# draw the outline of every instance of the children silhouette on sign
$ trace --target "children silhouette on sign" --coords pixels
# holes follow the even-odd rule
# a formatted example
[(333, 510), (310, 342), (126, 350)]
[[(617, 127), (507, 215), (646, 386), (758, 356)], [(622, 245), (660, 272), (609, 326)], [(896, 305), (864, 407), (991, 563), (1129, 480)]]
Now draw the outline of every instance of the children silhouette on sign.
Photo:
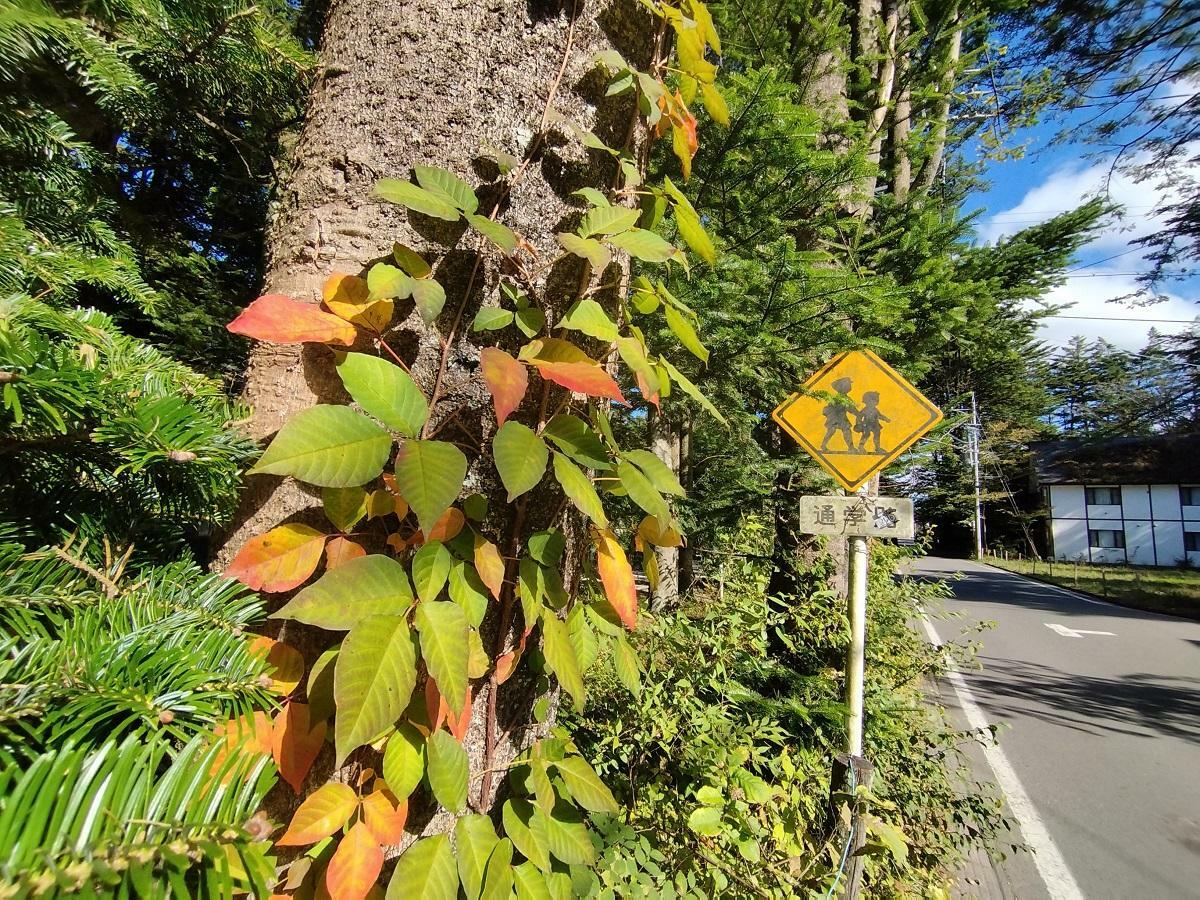
[[(873, 442), (873, 453), (877, 455), (885, 454), (881, 441), (883, 423), (891, 421), (878, 407), (880, 396), (876, 391), (864, 392), (862, 409), (858, 408), (850, 396), (852, 378), (843, 377), (832, 382), (831, 386), (839, 396), (823, 408), (822, 413), (825, 419), (826, 431), (820, 448), (822, 452), (830, 452), (829, 441), (838, 433), (846, 446), (845, 453), (865, 453), (868, 439)], [(853, 439), (850, 416), (855, 416), (853, 431), (860, 435), (857, 446)]]

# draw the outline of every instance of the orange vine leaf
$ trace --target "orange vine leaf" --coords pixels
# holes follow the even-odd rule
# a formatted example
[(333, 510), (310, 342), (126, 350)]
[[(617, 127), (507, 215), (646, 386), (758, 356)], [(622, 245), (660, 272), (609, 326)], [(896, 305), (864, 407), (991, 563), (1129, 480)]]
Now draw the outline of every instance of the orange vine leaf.
[(270, 690), (283, 696), (288, 696), (295, 690), (304, 675), (304, 660), (299, 651), (289, 645), (265, 636), (256, 636), (249, 641), (249, 649), (252, 654), (265, 660), (274, 669), (269, 675), (271, 681)]
[(360, 544), (345, 537), (338, 536), (329, 540), (325, 550), (326, 556), (326, 571), (331, 570), (351, 560), (366, 555), (366, 551)]
[(628, 629), (633, 630), (636, 626), (638, 601), (633, 572), (622, 547), (610, 529), (593, 529), (597, 550), (597, 569), (608, 601)]
[(442, 708), (439, 714), (439, 718), (445, 717), (451, 734), (461, 743), (464, 741), (471, 722), (472, 712), (472, 693), (470, 685), (468, 684), (462, 711), (457, 716), (449, 709), (443, 697), (442, 702)]
[(361, 821), (354, 825), (340, 842), (326, 870), (325, 881), (331, 900), (365, 900), (378, 878), (385, 858), (382, 849), (366, 823)]
[(301, 846), (314, 843), (332, 835), (345, 824), (358, 807), (358, 799), (353, 789), (348, 785), (340, 783), (326, 783), (304, 800), (293, 816), (286, 832), (276, 843), (281, 846)]
[(455, 507), (449, 507), (432, 527), (428, 536), (428, 541), (448, 542), (458, 535), (462, 530), (465, 524), (465, 517), (461, 510)]
[(474, 565), (480, 577), (495, 599), (499, 599), (503, 584), (505, 571), (505, 563), (496, 545), (477, 534), (474, 543)]
[(408, 810), (408, 803), (397, 799), (389, 788), (379, 787), (363, 799), (362, 804), (365, 824), (377, 842), (382, 845), (397, 844), (403, 839)]
[(299, 586), (312, 574), (320, 560), (326, 535), (306, 525), (289, 523), (277, 527), (246, 542), (225, 571), (225, 576), (237, 579), (252, 589), (274, 593), (289, 591)]
[(310, 720), (310, 708), (308, 704), (293, 702), (286, 705), (277, 716), (274, 723), (272, 746), (273, 756), (283, 778), (298, 794), (325, 741), (327, 726), (325, 720), (314, 724)]
[(439, 730), (449, 714), (449, 709), (442, 696), (436, 682), (432, 677), (428, 677), (425, 686), (425, 694), (427, 715), (429, 719), (431, 733)]
[(527, 390), (528, 384), (528, 373), (524, 366), (503, 350), (493, 347), (487, 347), (480, 352), (481, 371), (486, 385), (493, 398), (498, 425), (503, 425), (507, 418), (520, 404)]
[(287, 344), (310, 342), (349, 346), (353, 344), (358, 332), (353, 324), (321, 310), (313, 304), (297, 301), (282, 295), (267, 294), (256, 299), (236, 318), (226, 326), (229, 332), (272, 343)]

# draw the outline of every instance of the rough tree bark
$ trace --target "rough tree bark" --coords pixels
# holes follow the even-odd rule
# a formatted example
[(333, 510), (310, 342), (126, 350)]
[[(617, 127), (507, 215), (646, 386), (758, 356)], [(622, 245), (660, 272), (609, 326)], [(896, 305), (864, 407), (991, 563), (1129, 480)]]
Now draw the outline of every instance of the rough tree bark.
[[(462, 447), (472, 462), (465, 489), (490, 495), (489, 528), (500, 537), (506, 556), (516, 556), (518, 535), (556, 523), (568, 533), (567, 578), (576, 577), (585, 534), (575, 517), (566, 515), (560, 494), (545, 483), (532, 496), (523, 524), (499, 490), (490, 462), (477, 462), (478, 448), (489, 446), (494, 425), (490, 398), (477, 372), (478, 351), (468, 327), (478, 308), (498, 289), (500, 273), (478, 255), (481, 243), (470, 233), (383, 202), (372, 194), (380, 177), (407, 177), (415, 163), (447, 168), (477, 187), (484, 214), (499, 205), (497, 219), (522, 235), (547, 261), (556, 254), (555, 232), (573, 228), (581, 205), (568, 195), (582, 186), (610, 188), (616, 175), (613, 160), (553, 131), (542, 135), (547, 106), (617, 147), (642, 141), (630, 96), (604, 99), (605, 80), (591, 62), (598, 51), (615, 48), (639, 67), (647, 69), (655, 30), (634, 1), (416, 0), (334, 0), (329, 9), (321, 49), (322, 73), (313, 90), (306, 119), (268, 231), (265, 291), (316, 303), (326, 277), (335, 272), (361, 274), (401, 241), (429, 258), (448, 298), (436, 328), (425, 327), (409, 301), (399, 304), (387, 340), (398, 349), (427, 395), (434, 395), (429, 431)], [(293, 414), (318, 402), (347, 403), (327, 348), (255, 345), (242, 398), (254, 408), (248, 428), (255, 437), (268, 438)], [(502, 779), (483, 774), (489, 706), (499, 728), (491, 768), (502, 768), (537, 735), (530, 727), (531, 681), (515, 677), (499, 690), (485, 681), (476, 685), (467, 748), (472, 762), (471, 805), (482, 810), (491, 806)], [(287, 520), (320, 519), (319, 494), (289, 479), (252, 477), (237, 521), (227, 536), (217, 564), (226, 563), (245, 540)], [(573, 257), (536, 277), (534, 288), (544, 293), (551, 322), (590, 279), (623, 285), (629, 266), (620, 258), (602, 274)], [(304, 651), (310, 663), (325, 639), (313, 630), (289, 624), (281, 637)], [(492, 149), (530, 160), (506, 180), (485, 156)], [(494, 608), (482, 632), (492, 654), (507, 641)], [(516, 418), (536, 422), (544, 391), (535, 382)], [(426, 831), (444, 831), (452, 822), (445, 813), (426, 824)], [(317, 766), (311, 779), (329, 778), (329, 767)]]
[(897, 44), (901, 49), (897, 59), (896, 72), (896, 99), (893, 110), (890, 143), (892, 194), (898, 205), (907, 202), (912, 182), (912, 168), (908, 148), (908, 140), (911, 132), (912, 98), (909, 63), (909, 52), (905, 46), (910, 32), (907, 4), (901, 1), (898, 5)]
[(940, 171), (944, 157), (953, 92), (958, 76), (963, 34), (963, 18), (961, 9), (955, 5), (947, 14), (948, 27), (950, 32), (940, 88), (940, 97), (935, 107), (932, 124), (931, 147), (917, 178), (917, 189), (927, 193), (933, 186)]

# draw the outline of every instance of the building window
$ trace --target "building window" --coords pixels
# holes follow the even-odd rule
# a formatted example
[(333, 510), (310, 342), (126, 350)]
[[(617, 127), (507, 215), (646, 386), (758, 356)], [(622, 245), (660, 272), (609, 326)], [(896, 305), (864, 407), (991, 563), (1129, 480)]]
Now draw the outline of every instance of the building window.
[(1180, 488), (1182, 505), (1195, 507), (1200, 506), (1200, 486), (1184, 486)]
[(1184, 532), (1184, 542), (1185, 550), (1189, 552), (1200, 552), (1200, 532)]
[(1089, 534), (1089, 546), (1093, 549), (1123, 549), (1125, 545), (1125, 536), (1123, 531), (1106, 529), (1090, 529)]
[(1116, 487), (1089, 487), (1085, 489), (1087, 505), (1121, 505), (1120, 493), (1120, 489)]

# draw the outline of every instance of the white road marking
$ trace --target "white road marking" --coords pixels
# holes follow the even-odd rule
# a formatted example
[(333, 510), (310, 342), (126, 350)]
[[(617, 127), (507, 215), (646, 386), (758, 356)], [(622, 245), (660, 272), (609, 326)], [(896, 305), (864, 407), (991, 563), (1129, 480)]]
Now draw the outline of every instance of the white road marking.
[(1045, 627), (1049, 628), (1064, 637), (1079, 638), (1086, 635), (1116, 636), (1114, 632), (1105, 631), (1074, 629), (1058, 623), (1044, 623)]
[[(1083, 900), (1084, 896), (1059, 850), (1024, 789), (1015, 771), (1002, 750), (993, 740), (984, 739), (982, 748), (1012, 815), (1016, 819), (1025, 843), (1033, 849), (1034, 862), (1052, 900)], [(983, 711), (976, 703), (961, 673), (950, 666), (945, 676), (953, 688), (969, 726), (982, 735), (987, 734), (989, 723)], [(942, 642), (929, 619), (922, 615), (922, 622), (931, 643), (940, 647)]]

